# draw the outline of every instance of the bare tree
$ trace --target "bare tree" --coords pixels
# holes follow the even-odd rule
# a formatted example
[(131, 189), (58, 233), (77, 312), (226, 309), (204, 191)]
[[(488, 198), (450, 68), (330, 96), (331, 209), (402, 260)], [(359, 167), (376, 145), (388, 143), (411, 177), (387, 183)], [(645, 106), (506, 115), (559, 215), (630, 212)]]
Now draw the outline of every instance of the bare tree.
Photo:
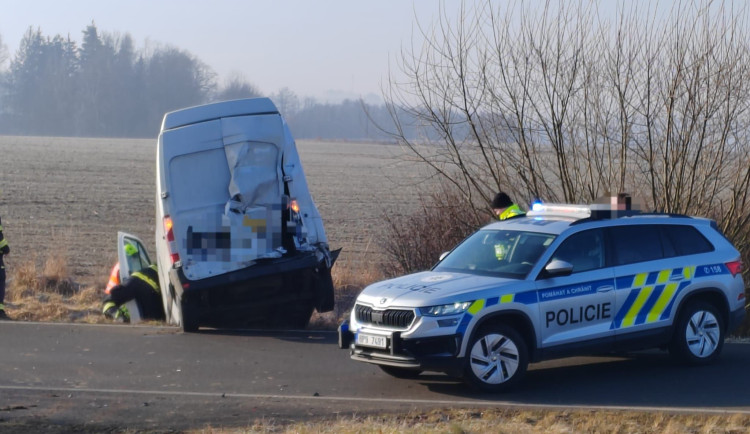
[[(453, 20), (445, 10), (432, 26), (420, 26), (419, 38), (401, 54), (399, 65), (404, 80), (391, 79), (383, 94), (395, 126), (390, 132), (416, 158), (446, 182), (459, 188), (478, 213), (484, 212), (492, 195), (502, 189), (519, 198), (585, 203), (611, 192), (629, 192), (645, 201), (646, 207), (668, 212), (704, 215), (716, 218), (735, 243), (747, 242), (750, 231), (750, 143), (748, 139), (750, 92), (750, 64), (746, 9), (735, 10), (715, 2), (679, 2), (666, 12), (657, 5), (622, 5), (613, 18), (601, 12), (595, 2), (547, 2), (541, 10), (523, 3), (494, 2), (463, 4)], [(407, 137), (405, 119), (412, 119), (421, 132), (418, 141)]]
[(300, 110), (300, 104), (299, 97), (292, 90), (287, 87), (283, 87), (271, 97), (281, 113), (286, 116), (292, 116)]
[(6, 47), (4, 43), (3, 42), (2, 35), (0, 35), (0, 67), (7, 61), (8, 57), (8, 52)]
[(241, 73), (232, 73), (225, 82), (224, 86), (221, 87), (215, 96), (213, 100), (221, 101), (244, 98), (248, 98), (259, 97), (261, 94), (257, 87), (249, 83)]

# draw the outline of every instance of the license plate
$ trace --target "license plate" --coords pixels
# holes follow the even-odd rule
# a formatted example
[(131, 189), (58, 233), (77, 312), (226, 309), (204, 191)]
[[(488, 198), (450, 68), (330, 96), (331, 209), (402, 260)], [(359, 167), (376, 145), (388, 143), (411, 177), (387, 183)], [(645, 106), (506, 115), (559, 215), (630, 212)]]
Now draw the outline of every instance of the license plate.
[(359, 333), (357, 336), (357, 345), (372, 347), (384, 349), (387, 348), (387, 340), (386, 336), (374, 335)]

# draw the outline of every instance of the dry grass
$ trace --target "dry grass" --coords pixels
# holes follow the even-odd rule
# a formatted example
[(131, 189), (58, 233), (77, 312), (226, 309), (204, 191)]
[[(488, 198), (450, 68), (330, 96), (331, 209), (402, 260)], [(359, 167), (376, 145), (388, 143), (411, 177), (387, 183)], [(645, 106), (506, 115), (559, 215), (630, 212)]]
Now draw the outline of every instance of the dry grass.
[(562, 411), (501, 409), (439, 409), (428, 411), (414, 411), (404, 414), (386, 414), (374, 416), (340, 417), (332, 420), (290, 424), (279, 423), (270, 419), (259, 419), (252, 426), (232, 429), (220, 429), (206, 428), (192, 432), (205, 433), (266, 432), (293, 433), (423, 433), (439, 432), (444, 433), (563, 433), (662, 433), (666, 434), (699, 433), (744, 433), (750, 431), (750, 415), (679, 414), (675, 413), (599, 410), (581, 411)]
[[(70, 274), (67, 258), (55, 250), (51, 250), (42, 260), (38, 255), (31, 255), (21, 263), (15, 263), (8, 267), (9, 275), (6, 297), (7, 310), (13, 319), (30, 321), (102, 323), (109, 322), (101, 313), (101, 307), (104, 296), (102, 288), (90, 286), (85, 287), (74, 281)], [(343, 261), (334, 266), (332, 276), (336, 290), (336, 303), (333, 311), (322, 314), (314, 313), (309, 328), (333, 330), (344, 319), (354, 303), (355, 298), (363, 288), (373, 282), (381, 279), (382, 275), (374, 263), (366, 267), (359, 263), (356, 270)]]
[(105, 322), (100, 310), (102, 298), (100, 291), (92, 287), (83, 287), (71, 278), (66, 257), (53, 252), (40, 260), (38, 255), (32, 255), (19, 264), (12, 264), (9, 268), (10, 276), (6, 293), (7, 310), (12, 318), (20, 320), (58, 322), (77, 322), (96, 323)]

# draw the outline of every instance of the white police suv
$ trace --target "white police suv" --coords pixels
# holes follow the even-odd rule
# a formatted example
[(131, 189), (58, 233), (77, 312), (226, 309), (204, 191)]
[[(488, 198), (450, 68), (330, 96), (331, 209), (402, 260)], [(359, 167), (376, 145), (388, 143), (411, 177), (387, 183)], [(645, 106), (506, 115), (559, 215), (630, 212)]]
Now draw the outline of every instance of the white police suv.
[(739, 251), (722, 235), (712, 220), (679, 215), (649, 214), (629, 210), (613, 211), (600, 205), (537, 205), (528, 214), (487, 225), (470, 236), (442, 258), (432, 270), (374, 283), (358, 296), (350, 318), (339, 326), (339, 346), (350, 349), (353, 360), (377, 364), (384, 372), (399, 378), (415, 377), (423, 371), (436, 371), (459, 377), (483, 390), (503, 391), (523, 378), (529, 362), (574, 355), (658, 347), (667, 348), (673, 356), (692, 365), (713, 362), (720, 354), (726, 334), (734, 330), (744, 319), (745, 290)]

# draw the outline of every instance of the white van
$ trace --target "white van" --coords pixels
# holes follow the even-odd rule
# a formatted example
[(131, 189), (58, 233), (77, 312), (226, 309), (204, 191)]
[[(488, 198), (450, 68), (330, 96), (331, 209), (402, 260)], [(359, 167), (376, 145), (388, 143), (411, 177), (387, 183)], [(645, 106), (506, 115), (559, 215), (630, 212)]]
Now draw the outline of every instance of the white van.
[[(310, 194), (295, 143), (285, 122), (269, 98), (257, 98), (222, 102), (178, 110), (165, 115), (158, 140), (156, 160), (156, 255), (166, 318), (169, 323), (181, 325), (185, 331), (196, 331), (199, 326), (260, 325), (305, 327), (314, 308), (321, 312), (331, 311), (334, 303), (333, 285), (330, 272), (338, 252), (330, 252), (321, 218)], [(145, 250), (142, 243), (130, 234), (119, 234), (118, 241), (122, 276), (129, 276), (124, 250), (125, 241)]]

